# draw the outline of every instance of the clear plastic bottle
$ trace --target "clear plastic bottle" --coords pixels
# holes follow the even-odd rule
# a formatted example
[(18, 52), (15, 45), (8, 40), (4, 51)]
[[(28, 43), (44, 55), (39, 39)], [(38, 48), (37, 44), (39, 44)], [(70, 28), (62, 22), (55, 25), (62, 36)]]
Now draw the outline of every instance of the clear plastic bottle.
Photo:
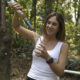
[[(25, 14), (20, 10), (15, 11), (17, 12), (20, 18), (24, 18), (25, 16)], [(12, 0), (8, 2), (8, 5), (11, 7), (13, 7), (13, 4), (17, 3), (13, 0)]]

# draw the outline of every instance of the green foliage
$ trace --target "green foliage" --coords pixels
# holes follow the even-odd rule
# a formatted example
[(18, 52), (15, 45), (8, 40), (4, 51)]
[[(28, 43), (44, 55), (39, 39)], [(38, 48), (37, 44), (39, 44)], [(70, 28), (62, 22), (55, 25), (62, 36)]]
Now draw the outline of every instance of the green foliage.
[(69, 59), (68, 60), (67, 64), (66, 69), (69, 70), (79, 71), (80, 69), (80, 61), (76, 59), (73, 57)]
[[(58, 6), (57, 5), (57, 9), (58, 7), (57, 12), (61, 13), (64, 17), (65, 21), (66, 35), (66, 39), (70, 46), (70, 54), (72, 55), (74, 54), (75, 56), (75, 54), (80, 56), (80, 33), (79, 29), (80, 31), (80, 24), (79, 22), (77, 26), (75, 26), (76, 21), (75, 23), (73, 20), (73, 16), (74, 12), (73, 11), (74, 9), (78, 9), (79, 7), (80, 6), (75, 4), (78, 4), (78, 1), (75, 2), (75, 1), (72, 2), (68, 0), (60, 0), (58, 3), (58, 5), (57, 2), (57, 1), (58, 0), (54, 1), (51, 3), (52, 7), (52, 11), (55, 11), (56, 6), (57, 4)], [(10, 36), (13, 40), (12, 39), (12, 43), (11, 46), (12, 44), (12, 49), (15, 48), (17, 52), (17, 54), (20, 53), (20, 55), (24, 57), (28, 55), (25, 53), (30, 53), (28, 52), (33, 50), (31, 49), (30, 51), (30, 48), (33, 48), (33, 43), (32, 43), (28, 41), (17, 33), (16, 32), (12, 27), (12, 23), (11, 25), (12, 22), (13, 12), (9, 7), (8, 5), (6, 8), (6, 17), (7, 31), (8, 31)], [(39, 0), (37, 1), (36, 10), (36, 31), (39, 33), (41, 33), (41, 29), (43, 28), (44, 21), (45, 19), (44, 15), (45, 17), (47, 13), (45, 13), (45, 9), (46, 7), (48, 12), (50, 8), (46, 3), (45, 5), (45, 0)], [(30, 21), (30, 19), (32, 8), (32, 0), (15, 0), (18, 2), (23, 6), (26, 11), (26, 15)], [(21, 24), (26, 28), (27, 28), (27, 26), (22, 20)], [(31, 21), (32, 25), (34, 24), (34, 21)], [(22, 53), (24, 54), (21, 54)]]

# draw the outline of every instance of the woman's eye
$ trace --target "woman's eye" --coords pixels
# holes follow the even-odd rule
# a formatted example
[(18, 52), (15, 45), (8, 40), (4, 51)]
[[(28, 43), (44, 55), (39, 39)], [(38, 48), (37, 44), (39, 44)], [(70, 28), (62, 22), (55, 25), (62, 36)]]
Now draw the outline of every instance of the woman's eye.
[(48, 24), (50, 24), (49, 20), (47, 23)]
[(58, 24), (54, 23), (51, 25), (55, 26)]

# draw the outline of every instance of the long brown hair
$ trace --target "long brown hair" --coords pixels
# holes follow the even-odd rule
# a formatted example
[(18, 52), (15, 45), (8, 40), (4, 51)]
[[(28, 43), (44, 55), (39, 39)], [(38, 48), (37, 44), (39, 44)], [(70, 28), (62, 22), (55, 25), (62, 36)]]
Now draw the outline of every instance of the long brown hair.
[(47, 16), (47, 17), (43, 26), (43, 34), (46, 35), (47, 35), (46, 31), (45, 27), (46, 29), (46, 25), (48, 21), (51, 17), (56, 16), (56, 18), (59, 23), (59, 30), (56, 35), (57, 40), (62, 41), (66, 40), (65, 39), (65, 25), (63, 16), (59, 13), (53, 12), (51, 13)]

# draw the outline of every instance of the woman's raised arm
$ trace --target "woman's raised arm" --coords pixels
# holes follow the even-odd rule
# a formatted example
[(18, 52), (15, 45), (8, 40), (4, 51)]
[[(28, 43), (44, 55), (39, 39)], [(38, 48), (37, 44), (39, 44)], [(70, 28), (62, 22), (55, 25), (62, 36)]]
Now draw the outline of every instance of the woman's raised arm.
[(31, 40), (35, 42), (36, 42), (36, 41), (40, 35), (37, 33), (28, 29), (27, 29), (20, 25), (20, 17), (19, 13), (16, 12), (16, 10), (20, 10), (24, 12), (25, 12), (23, 8), (20, 4), (17, 3), (13, 5), (12, 8), (14, 11), (14, 15), (12, 20), (12, 24), (16, 31), (18, 32), (26, 38), (26, 39)]

